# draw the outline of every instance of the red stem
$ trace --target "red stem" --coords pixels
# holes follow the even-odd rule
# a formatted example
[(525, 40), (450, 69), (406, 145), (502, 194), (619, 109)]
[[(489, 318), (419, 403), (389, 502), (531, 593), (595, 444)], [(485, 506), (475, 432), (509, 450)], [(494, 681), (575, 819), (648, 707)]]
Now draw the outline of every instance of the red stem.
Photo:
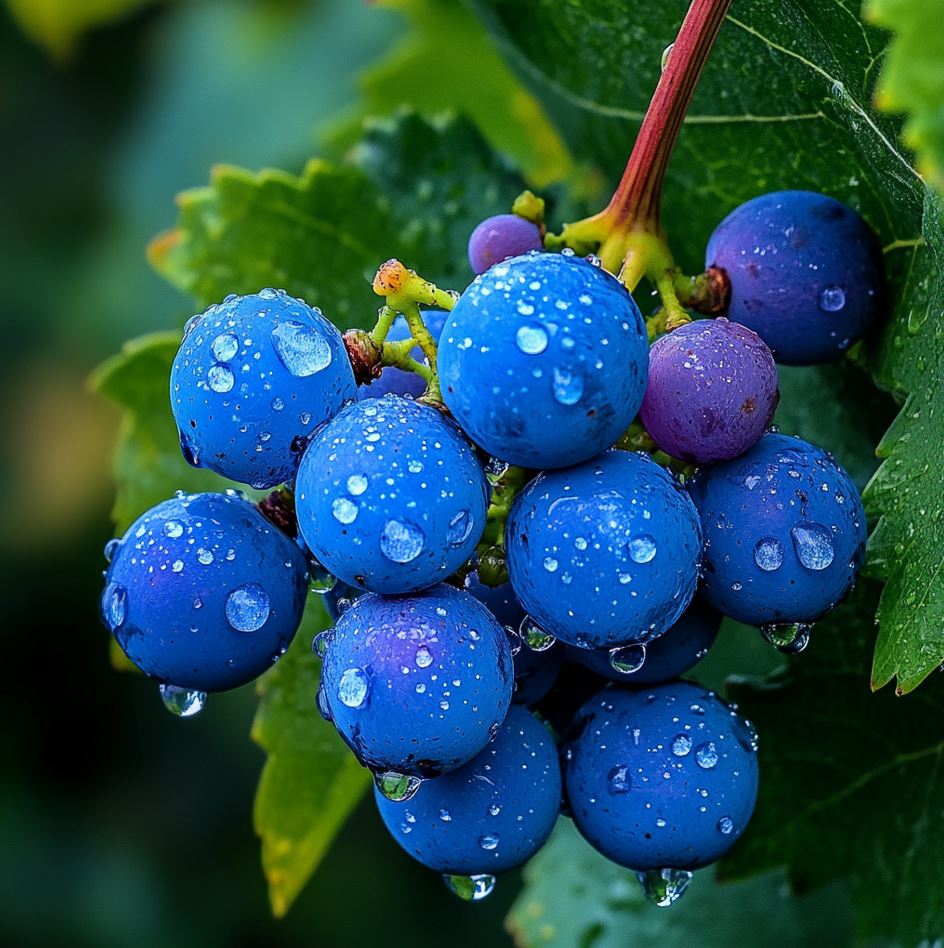
[(604, 213), (606, 217), (631, 224), (646, 223), (658, 230), (659, 212), (662, 184), (670, 156), (705, 63), (732, 0), (693, 0), (682, 24), (644, 118), (620, 183)]

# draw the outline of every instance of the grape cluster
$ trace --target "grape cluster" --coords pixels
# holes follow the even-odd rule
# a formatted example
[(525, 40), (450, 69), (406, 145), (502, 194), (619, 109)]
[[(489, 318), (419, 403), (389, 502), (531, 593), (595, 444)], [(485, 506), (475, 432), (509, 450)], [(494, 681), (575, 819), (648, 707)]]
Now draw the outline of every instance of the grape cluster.
[(171, 403), (186, 460), (257, 488), (279, 488), (257, 507), (238, 492), (179, 495), (156, 505), (109, 545), (102, 617), (131, 661), (160, 684), (166, 705), (183, 716), (198, 710), (206, 694), (253, 680), (286, 650), (301, 621), (307, 589), (322, 593), (335, 624), (312, 644), (323, 665), (317, 707), (375, 779), (379, 815), (398, 844), (467, 899), (488, 894), (497, 873), (522, 864), (544, 843), (562, 807), (596, 849), (637, 873), (653, 899), (665, 905), (681, 894), (692, 872), (725, 854), (748, 825), (757, 795), (756, 734), (735, 709), (684, 676), (709, 651), (724, 615), (757, 626), (784, 651), (801, 649), (814, 622), (847, 595), (862, 561), (866, 522), (857, 488), (828, 452), (770, 427), (778, 399), (777, 364), (832, 359), (866, 331), (881, 300), (881, 271), (872, 234), (852, 211), (823, 196), (790, 191), (750, 201), (723, 221), (709, 242), (708, 261), (730, 289), (726, 315), (666, 328), (644, 318), (629, 291), (595, 259), (541, 251), (542, 229), (512, 214), (489, 219), (474, 230), (468, 252), (477, 277), (449, 310), (414, 307), (414, 321), (388, 321), (385, 338), (370, 340), (381, 360), (356, 379), (346, 340), (319, 311), (279, 290), (229, 298), (189, 322), (171, 374)]

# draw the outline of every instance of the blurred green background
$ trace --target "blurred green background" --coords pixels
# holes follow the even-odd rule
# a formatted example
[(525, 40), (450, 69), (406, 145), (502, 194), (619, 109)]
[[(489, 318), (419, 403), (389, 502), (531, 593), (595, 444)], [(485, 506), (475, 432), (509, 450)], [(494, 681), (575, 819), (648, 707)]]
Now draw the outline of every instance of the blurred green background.
[(320, 131), (357, 109), (359, 73), (402, 41), (407, 27), (400, 13), (355, 0), (214, 0), (152, 4), (115, 0), (11, 0), (0, 6), (0, 235), (4, 337), (2, 476), (3, 529), (0, 551), (7, 619), (3, 634), (5, 755), (0, 786), (0, 942), (19, 945), (353, 945), (381, 938), (389, 945), (504, 943), (502, 920), (517, 886), (508, 878), (485, 905), (464, 906), (447, 894), (439, 879), (413, 865), (386, 835), (369, 800), (356, 811), (310, 885), (284, 922), (271, 920), (250, 813), (263, 753), (247, 739), (255, 704), (252, 687), (212, 698), (211, 712), (191, 721), (175, 721), (164, 711), (153, 686), (112, 670), (96, 610), (103, 544), (110, 536), (110, 451), (118, 414), (83, 388), (90, 369), (134, 335), (181, 324), (188, 301), (151, 271), (144, 256), (147, 241), (175, 222), (174, 194), (206, 181), (211, 165), (221, 162), (298, 170), (319, 149)]

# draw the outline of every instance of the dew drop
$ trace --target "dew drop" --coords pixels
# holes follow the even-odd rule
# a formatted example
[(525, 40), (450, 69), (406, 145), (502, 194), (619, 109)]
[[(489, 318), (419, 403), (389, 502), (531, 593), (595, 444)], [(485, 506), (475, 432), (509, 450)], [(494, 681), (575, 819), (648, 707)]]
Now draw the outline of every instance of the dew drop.
[(631, 675), (637, 672), (643, 667), (646, 657), (646, 646), (642, 644), (633, 644), (611, 649), (608, 654), (610, 666), (618, 673), (624, 675)]
[(335, 499), (332, 504), (332, 514), (335, 519), (342, 524), (346, 525), (351, 523), (357, 518), (359, 510), (358, 506), (348, 498), (344, 497), (340, 497)]
[(290, 373), (300, 377), (310, 376), (324, 369), (331, 363), (332, 355), (330, 345), (317, 328), (293, 321), (285, 321), (276, 326), (272, 331), (273, 344), (280, 359)]
[(498, 847), (500, 840), (499, 835), (490, 833), (479, 836), (479, 844), (481, 848), (487, 851), (493, 851)]
[(695, 759), (697, 764), (704, 769), (711, 769), (715, 767), (719, 759), (719, 755), (713, 742), (705, 742), (696, 747), (695, 752)]
[(232, 390), (235, 380), (233, 373), (228, 366), (218, 363), (210, 367), (207, 373), (207, 383), (210, 389), (218, 393), (226, 393)]
[(214, 357), (220, 362), (228, 362), (234, 358), (238, 351), (239, 345), (237, 337), (231, 333), (224, 333), (217, 336), (213, 341), (211, 347)]
[(730, 835), (734, 828), (733, 820), (728, 816), (724, 816), (719, 819), (717, 826), (718, 830), (724, 835)]
[(519, 327), (515, 337), (516, 345), (521, 352), (528, 355), (538, 355), (546, 350), (548, 343), (548, 337), (546, 332), (541, 326), (526, 324)]
[(555, 572), (558, 568), (559, 564), (557, 559), (551, 556), (546, 556), (543, 561), (543, 566), (545, 570), (551, 573)]
[(686, 734), (679, 733), (672, 741), (671, 748), (673, 755), (677, 757), (685, 757), (690, 753), (692, 746), (692, 739)]
[(121, 627), (125, 620), (127, 609), (127, 593), (124, 587), (115, 583), (109, 583), (104, 592), (101, 603), (103, 620), (110, 631), (114, 632)]
[(556, 640), (554, 636), (543, 629), (529, 616), (525, 615), (519, 626), (518, 632), (521, 639), (532, 651), (539, 652), (547, 651), (555, 644)]
[(362, 668), (356, 667), (346, 668), (341, 675), (338, 685), (338, 698), (346, 706), (350, 708), (360, 708), (366, 703), (369, 687), (369, 681), (366, 673)]
[(655, 869), (644, 872), (637, 872), (637, 876), (645, 898), (650, 902), (659, 907), (667, 907), (678, 901), (684, 894), (693, 876), (692, 871), (666, 868), (667, 869)]
[(429, 649), (425, 646), (420, 646), (417, 650), (415, 656), (415, 664), (421, 668), (427, 668), (433, 661), (433, 657)]
[(553, 373), (552, 389), (555, 400), (559, 403), (566, 406), (575, 405), (582, 398), (584, 387), (584, 381), (582, 375), (555, 366)]
[(619, 795), (630, 791), (631, 787), (631, 778), (629, 774), (629, 767), (625, 765), (617, 765), (608, 772), (607, 783), (609, 793), (613, 795)]
[(804, 623), (770, 623), (760, 627), (765, 639), (778, 650), (786, 654), (795, 654), (804, 650), (809, 642), (812, 625)]
[(409, 521), (390, 519), (384, 525), (380, 539), (381, 552), (390, 560), (397, 563), (406, 563), (412, 561), (422, 552), (425, 541), (425, 535), (419, 527)]
[(444, 882), (449, 891), (464, 901), (473, 902), (480, 901), (490, 895), (495, 887), (495, 876), (488, 874), (477, 874), (475, 875), (443, 875)]
[(238, 631), (249, 632), (256, 631), (264, 625), (270, 614), (270, 604), (268, 595), (260, 585), (254, 583), (250, 583), (235, 589), (228, 595), (225, 605), (225, 614), (230, 625)]
[(836, 285), (831, 285), (826, 287), (820, 292), (818, 302), (819, 308), (825, 312), (838, 312), (844, 308), (846, 300), (845, 290), (841, 287)]
[(167, 684), (161, 684), (159, 688), (161, 699), (166, 709), (177, 717), (187, 718), (197, 715), (204, 709), (207, 696), (206, 692), (182, 688)]
[(326, 692), (322, 684), (320, 685), (316, 694), (316, 706), (322, 718), (328, 722), (332, 722), (333, 718), (328, 701)]
[(627, 545), (627, 549), (630, 557), (633, 561), (639, 564), (644, 564), (650, 562), (655, 556), (657, 551), (655, 541), (651, 535), (643, 534), (630, 540)]
[(794, 548), (801, 563), (807, 569), (818, 571), (828, 568), (834, 559), (834, 550), (830, 530), (818, 523), (807, 522), (795, 525), (791, 531)]
[(382, 796), (393, 802), (406, 802), (414, 797), (422, 784), (422, 779), (416, 776), (404, 774), (395, 771), (389, 770), (374, 773), (375, 786)]
[(105, 545), (103, 553), (106, 562), (111, 563), (121, 545), (121, 540), (117, 538), (111, 538)]
[(330, 630), (322, 630), (315, 635), (312, 644), (312, 652), (319, 658), (323, 658), (327, 650), (330, 637)]
[(461, 510), (450, 519), (448, 526), (446, 536), (447, 542), (454, 547), (460, 546), (468, 540), (473, 528), (473, 520), (468, 510)]
[(768, 572), (776, 571), (783, 563), (783, 549), (781, 544), (776, 538), (762, 538), (756, 543), (754, 551), (754, 561), (759, 568)]
[(355, 474), (348, 477), (346, 484), (348, 493), (354, 496), (360, 496), (367, 490), (368, 484), (368, 478), (360, 474)]

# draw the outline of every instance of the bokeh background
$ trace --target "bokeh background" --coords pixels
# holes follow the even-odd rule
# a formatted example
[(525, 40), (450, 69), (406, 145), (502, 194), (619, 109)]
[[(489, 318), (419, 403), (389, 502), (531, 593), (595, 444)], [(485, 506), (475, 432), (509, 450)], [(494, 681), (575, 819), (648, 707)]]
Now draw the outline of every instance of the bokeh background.
[[(212, 698), (208, 712), (188, 722), (171, 719), (150, 683), (110, 667), (108, 638), (96, 615), (104, 544), (111, 535), (111, 451), (119, 414), (85, 387), (89, 372), (131, 336), (181, 325), (190, 312), (187, 300), (149, 269), (144, 249), (154, 235), (175, 223), (174, 194), (204, 183), (217, 162), (298, 171), (312, 154), (339, 155), (354, 124), (379, 103), (387, 112), (410, 100), (408, 81), (385, 99), (364, 83), (365, 71), (403, 55), (412, 39), (406, 9), (431, 17), (457, 5), (448, 0), (368, 3), (361, 0), (6, 0), (0, 3), (0, 308), (5, 346), (0, 441), (0, 548), (3, 757), (0, 772), (0, 942), (17, 945), (124, 946), (347, 946), (381, 942), (390, 946), (511, 944), (502, 922), (520, 884), (516, 874), (503, 878), (490, 900), (465, 906), (446, 893), (439, 879), (410, 862), (387, 836), (369, 799), (355, 811), (287, 919), (275, 922), (270, 915), (250, 813), (263, 753), (248, 738), (255, 702), (252, 686)], [(498, 88), (468, 81), (482, 63), (481, 37), (453, 27), (452, 43), (469, 44), (470, 56), (438, 59), (434, 51), (413, 83), (425, 88), (423, 104), (471, 106), (492, 141), (511, 141), (488, 97)], [(533, 129), (528, 148), (541, 156), (535, 183), (570, 173), (580, 196), (602, 185), (591, 175), (576, 176), (529, 98), (508, 100), (507, 114)], [(758, 642), (730, 631), (713, 653), (705, 680), (719, 682), (723, 671), (762, 672), (774, 658)]]

